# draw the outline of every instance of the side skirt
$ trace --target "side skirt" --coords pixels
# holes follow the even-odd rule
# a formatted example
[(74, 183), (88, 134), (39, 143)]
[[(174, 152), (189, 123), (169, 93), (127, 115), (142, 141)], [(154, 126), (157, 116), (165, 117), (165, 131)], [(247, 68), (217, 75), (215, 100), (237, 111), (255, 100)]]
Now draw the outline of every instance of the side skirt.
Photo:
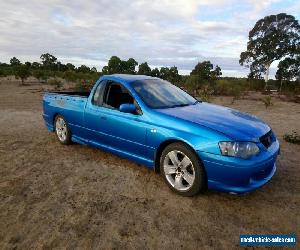
[(127, 152), (114, 148), (108, 146), (103, 144), (98, 143), (93, 141), (89, 141), (77, 136), (72, 135), (72, 141), (77, 143), (85, 145), (89, 145), (100, 149), (104, 151), (112, 153), (121, 157), (124, 158), (131, 160), (137, 163), (145, 166), (154, 170), (154, 161), (146, 158), (144, 158), (134, 154), (131, 154)]

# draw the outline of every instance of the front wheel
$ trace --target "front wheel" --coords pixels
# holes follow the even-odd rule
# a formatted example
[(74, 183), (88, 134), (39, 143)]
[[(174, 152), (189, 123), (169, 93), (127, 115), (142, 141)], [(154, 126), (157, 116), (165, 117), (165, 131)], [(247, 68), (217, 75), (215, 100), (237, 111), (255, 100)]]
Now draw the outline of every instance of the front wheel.
[(56, 135), (60, 143), (65, 144), (67, 144), (66, 145), (71, 143), (71, 133), (67, 123), (65, 119), (61, 115), (57, 115), (55, 119), (55, 129)]
[(160, 160), (160, 169), (162, 174), (165, 181), (172, 190), (184, 196), (192, 196), (196, 194), (201, 191), (205, 190), (206, 186), (206, 178), (204, 169), (196, 154), (186, 145), (182, 143), (172, 143), (166, 147), (162, 153)]

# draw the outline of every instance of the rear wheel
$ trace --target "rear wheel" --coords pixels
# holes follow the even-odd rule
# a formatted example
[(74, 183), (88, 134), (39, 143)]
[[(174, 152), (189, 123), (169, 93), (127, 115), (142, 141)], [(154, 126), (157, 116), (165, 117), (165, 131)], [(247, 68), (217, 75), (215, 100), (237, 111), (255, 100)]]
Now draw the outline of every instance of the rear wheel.
[(66, 145), (71, 143), (71, 133), (67, 124), (66, 120), (61, 115), (57, 115), (55, 119), (55, 129), (56, 135), (60, 143), (64, 144)]
[(196, 155), (192, 149), (186, 145), (182, 143), (172, 143), (165, 148), (161, 156), (160, 163), (160, 169), (164, 179), (170, 188), (177, 193), (186, 196), (192, 196), (196, 194), (200, 191), (205, 190), (206, 186), (206, 179), (204, 170), (201, 163)]

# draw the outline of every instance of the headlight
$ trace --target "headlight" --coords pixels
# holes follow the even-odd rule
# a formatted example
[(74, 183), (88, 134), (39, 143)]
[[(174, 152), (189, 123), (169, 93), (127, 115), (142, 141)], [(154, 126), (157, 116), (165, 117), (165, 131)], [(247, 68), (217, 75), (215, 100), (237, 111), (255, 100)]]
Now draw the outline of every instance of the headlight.
[(249, 158), (259, 153), (259, 149), (258, 147), (255, 143), (251, 142), (219, 142), (219, 145), (222, 155), (227, 156), (239, 157), (245, 159)]

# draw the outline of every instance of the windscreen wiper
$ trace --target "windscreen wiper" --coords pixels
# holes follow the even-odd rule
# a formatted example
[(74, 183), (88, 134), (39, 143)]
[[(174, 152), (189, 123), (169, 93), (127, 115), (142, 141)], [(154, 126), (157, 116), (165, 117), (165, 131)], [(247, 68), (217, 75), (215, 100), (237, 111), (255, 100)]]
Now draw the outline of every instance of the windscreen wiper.
[(182, 107), (192, 105), (190, 104), (179, 104), (171, 106), (168, 108)]

